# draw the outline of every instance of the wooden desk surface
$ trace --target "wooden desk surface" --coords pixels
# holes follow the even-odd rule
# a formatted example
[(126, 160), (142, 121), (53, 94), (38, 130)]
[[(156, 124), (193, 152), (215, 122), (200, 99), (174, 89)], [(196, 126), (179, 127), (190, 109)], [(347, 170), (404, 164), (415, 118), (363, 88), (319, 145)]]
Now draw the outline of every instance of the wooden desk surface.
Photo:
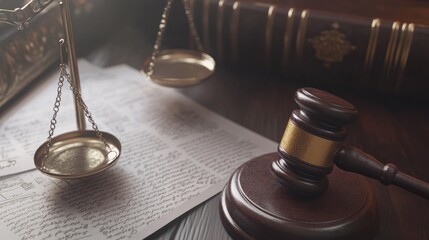
[[(360, 115), (358, 122), (349, 127), (349, 135), (347, 142), (367, 152), (385, 163), (390, 162), (395, 164), (403, 171), (429, 182), (429, 159), (428, 155), (429, 145), (429, 109), (427, 103), (408, 103), (397, 101), (381, 100), (362, 93), (339, 92), (334, 93), (346, 99), (359, 109)], [(293, 100), (293, 94), (299, 85), (291, 83), (286, 80), (260, 74), (235, 72), (219, 67), (215, 75), (198, 86), (178, 90), (207, 108), (261, 135), (278, 142), (281, 138), (290, 114), (297, 107)], [(370, 180), (380, 209), (381, 223), (377, 239), (429, 239), (429, 202), (394, 186), (387, 187), (378, 182)], [(148, 239), (230, 239), (220, 221), (218, 210), (219, 196), (215, 196), (168, 225)], [(92, 62), (100, 66), (109, 66), (121, 63), (126, 63), (137, 68), (150, 53), (150, 44), (145, 43), (146, 39), (137, 29), (125, 29), (117, 36), (111, 38), (105, 44), (85, 55)]]

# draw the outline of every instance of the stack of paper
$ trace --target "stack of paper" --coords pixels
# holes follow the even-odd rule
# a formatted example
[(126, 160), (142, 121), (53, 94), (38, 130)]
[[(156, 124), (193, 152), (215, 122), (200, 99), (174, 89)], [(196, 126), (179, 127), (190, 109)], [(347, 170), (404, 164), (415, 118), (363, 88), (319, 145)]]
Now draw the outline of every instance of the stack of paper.
[[(250, 131), (204, 108), (172, 89), (156, 86), (136, 71), (125, 65), (104, 69), (97, 68), (84, 61), (79, 61), (82, 84), (82, 95), (100, 129), (116, 136), (122, 142), (122, 153), (117, 165), (105, 172), (90, 178), (69, 181), (54, 179), (34, 170), (33, 155), (38, 146), (46, 141), (59, 75), (55, 73), (0, 117), (0, 177), (0, 219), (0, 235), (2, 239), (143, 239), (177, 217), (220, 191), (233, 171), (240, 165), (254, 157), (276, 150), (277, 144)], [(55, 135), (76, 130), (73, 101), (67, 82), (63, 89), (63, 95)]]

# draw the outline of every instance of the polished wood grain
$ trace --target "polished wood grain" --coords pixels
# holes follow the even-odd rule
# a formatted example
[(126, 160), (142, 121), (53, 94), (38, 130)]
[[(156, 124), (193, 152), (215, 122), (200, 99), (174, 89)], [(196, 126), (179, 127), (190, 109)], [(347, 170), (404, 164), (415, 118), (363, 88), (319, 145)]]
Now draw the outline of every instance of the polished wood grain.
[[(348, 128), (349, 135), (345, 143), (353, 145), (374, 156), (383, 163), (391, 162), (404, 172), (429, 182), (429, 110), (427, 102), (410, 102), (403, 99), (389, 99), (367, 93), (332, 88), (327, 90), (347, 100), (359, 109), (359, 119)], [(291, 112), (297, 107), (294, 101), (294, 93), (302, 84), (270, 76), (252, 69), (240, 72), (220, 66), (213, 77), (197, 86), (177, 90), (205, 107), (245, 127), (279, 143)], [(402, 189), (392, 186), (385, 186), (374, 180), (369, 180), (376, 196), (380, 217), (380, 228), (376, 239), (412, 239), (417, 240), (429, 239), (429, 202)], [(148, 239), (193, 239), (197, 240), (212, 239), (230, 239), (220, 222), (219, 211), (219, 195), (187, 213), (152, 236)], [(125, 63), (138, 68), (149, 55), (151, 43), (138, 27), (121, 29), (117, 35), (108, 39), (95, 50), (85, 53), (87, 59), (102, 67)]]

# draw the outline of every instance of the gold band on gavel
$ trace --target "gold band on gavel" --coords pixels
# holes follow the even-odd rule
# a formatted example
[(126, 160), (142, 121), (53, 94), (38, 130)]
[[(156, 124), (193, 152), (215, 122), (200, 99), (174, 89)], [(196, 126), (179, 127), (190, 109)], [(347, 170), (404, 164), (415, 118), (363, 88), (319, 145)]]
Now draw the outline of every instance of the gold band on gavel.
[(332, 167), (333, 163), (333, 158), (336, 153), (342, 145), (342, 142), (338, 141), (334, 141), (319, 137), (315, 135), (309, 133), (300, 128), (294, 123), (289, 119), (285, 132), (283, 136), (279, 147), (285, 151), (289, 155), (307, 163), (313, 165), (320, 167)]

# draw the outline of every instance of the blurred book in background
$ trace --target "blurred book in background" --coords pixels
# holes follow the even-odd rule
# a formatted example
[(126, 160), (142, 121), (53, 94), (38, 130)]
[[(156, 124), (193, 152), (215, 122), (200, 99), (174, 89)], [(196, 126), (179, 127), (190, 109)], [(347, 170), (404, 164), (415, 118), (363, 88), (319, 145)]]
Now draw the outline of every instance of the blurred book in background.
[(381, 94), (427, 99), (426, 94), (429, 89), (429, 69), (426, 65), (429, 59), (429, 28), (424, 24), (429, 24), (429, 3), (418, 1), (362, 1), (358, 2), (333, 0), (328, 1), (290, 0), (271, 0), (260, 3), (249, 0), (234, 1), (220, 0), (193, 0), (194, 16), (206, 50), (225, 65), (248, 69), (260, 69), (269, 73), (283, 76), (286, 80), (305, 85), (345, 87), (373, 91)]

